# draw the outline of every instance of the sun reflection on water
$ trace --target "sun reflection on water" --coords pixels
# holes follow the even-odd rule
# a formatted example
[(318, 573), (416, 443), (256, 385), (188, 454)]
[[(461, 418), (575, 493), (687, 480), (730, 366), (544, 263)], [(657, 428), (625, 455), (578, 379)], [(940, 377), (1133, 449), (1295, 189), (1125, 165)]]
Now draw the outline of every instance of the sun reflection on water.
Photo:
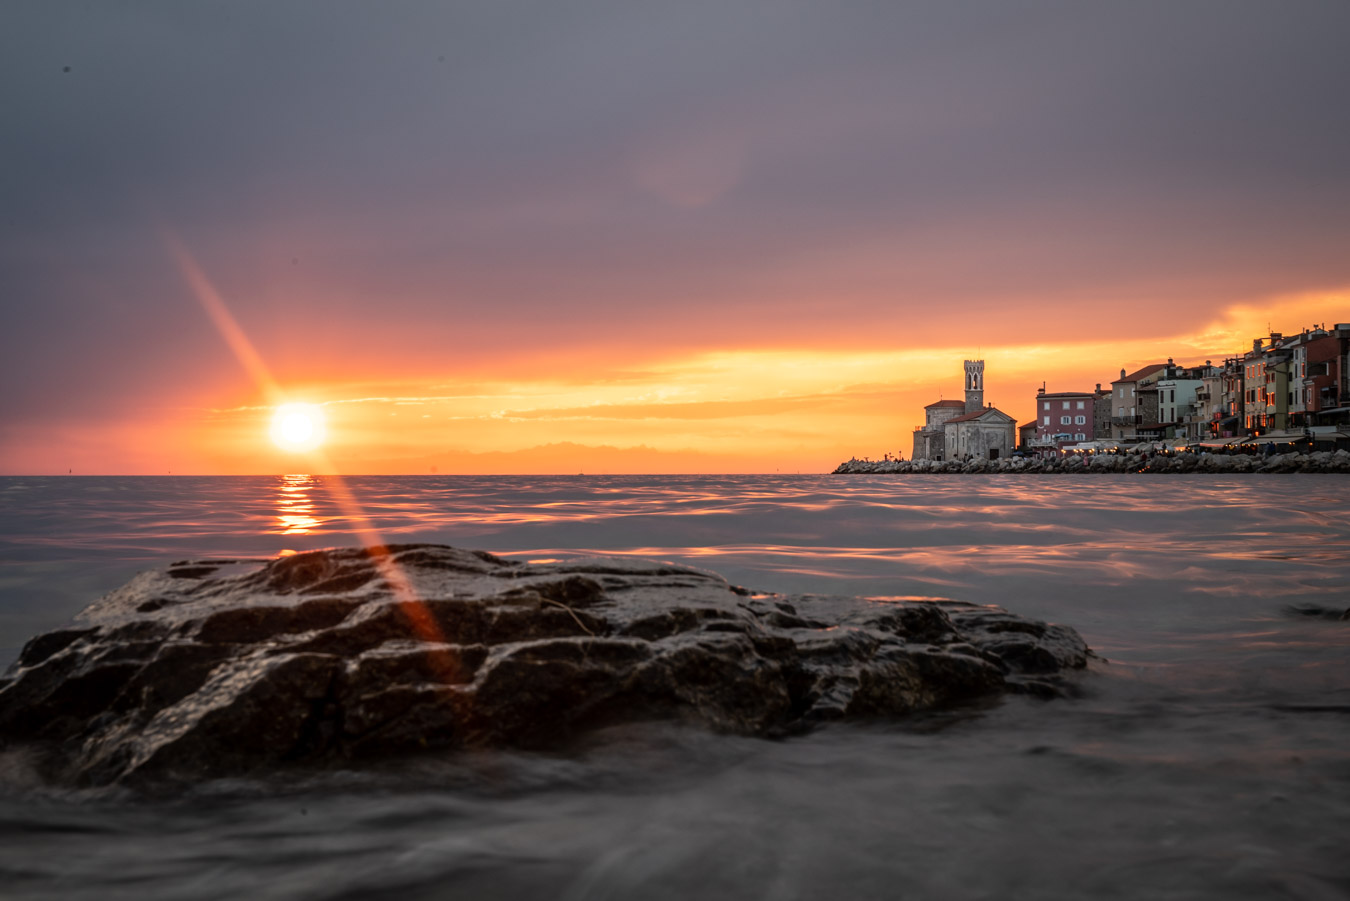
[(305, 474), (288, 474), (280, 477), (276, 502), (277, 510), (278, 530), (281, 534), (294, 535), (310, 534), (322, 525), (322, 521), (315, 516), (315, 507), (311, 492), (318, 483), (317, 479)]

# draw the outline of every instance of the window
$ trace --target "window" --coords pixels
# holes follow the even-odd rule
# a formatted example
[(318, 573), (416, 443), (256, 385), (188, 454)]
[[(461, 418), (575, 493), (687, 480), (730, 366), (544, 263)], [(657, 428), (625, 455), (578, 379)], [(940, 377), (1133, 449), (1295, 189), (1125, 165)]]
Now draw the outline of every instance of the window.
[(1066, 400), (1067, 401), (1063, 401), (1063, 403), (1062, 408), (1066, 410), (1070, 408), (1070, 402)]
[(1047, 401), (1043, 403), (1043, 409), (1045, 410), (1049, 410), (1051, 404)]
[(1043, 422), (1041, 423), (1045, 426), (1050, 426), (1050, 418), (1048, 415), (1043, 417)]
[(1075, 417), (1075, 425), (1081, 425), (1085, 424), (1085, 416), (1081, 415)]
[(1117, 414), (1120, 418), (1125, 416), (1125, 410), (1124, 406), (1119, 406), (1117, 409)]
[(1060, 425), (1070, 425), (1072, 417), (1068, 416), (1061, 416), (1060, 421)]
[(1076, 408), (1080, 410), (1085, 409), (1085, 401), (1079, 400), (1076, 405)]
[(1075, 439), (1080, 442), (1086, 440), (1085, 434), (1081, 432), (1075, 434)]

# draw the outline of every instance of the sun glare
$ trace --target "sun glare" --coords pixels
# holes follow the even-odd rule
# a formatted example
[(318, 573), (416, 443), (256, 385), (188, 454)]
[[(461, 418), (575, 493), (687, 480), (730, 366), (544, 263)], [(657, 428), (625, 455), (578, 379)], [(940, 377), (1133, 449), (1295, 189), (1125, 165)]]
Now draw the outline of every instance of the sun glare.
[(324, 421), (321, 409), (316, 405), (304, 403), (288, 403), (278, 408), (273, 418), (270, 431), (271, 438), (278, 447), (284, 450), (297, 452), (313, 450), (320, 446), (324, 437)]

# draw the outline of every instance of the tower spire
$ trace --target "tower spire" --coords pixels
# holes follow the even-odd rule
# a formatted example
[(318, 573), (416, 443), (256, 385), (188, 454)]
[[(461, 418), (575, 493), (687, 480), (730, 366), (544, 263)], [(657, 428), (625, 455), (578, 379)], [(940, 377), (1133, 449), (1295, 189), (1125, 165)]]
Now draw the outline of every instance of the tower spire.
[(972, 413), (983, 408), (984, 360), (964, 360), (965, 378), (965, 413)]

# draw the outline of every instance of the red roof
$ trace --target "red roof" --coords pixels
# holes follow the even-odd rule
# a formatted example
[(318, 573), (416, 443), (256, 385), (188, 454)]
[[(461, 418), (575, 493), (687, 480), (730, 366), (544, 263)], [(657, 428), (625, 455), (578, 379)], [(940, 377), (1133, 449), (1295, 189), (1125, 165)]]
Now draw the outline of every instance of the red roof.
[(1005, 413), (993, 407), (985, 407), (970, 413), (948, 420), (944, 424), (954, 423), (974, 420), (988, 413), (992, 412), (997, 413), (1010, 419), (1013, 419)]
[(1165, 368), (1167, 364), (1163, 363), (1147, 365), (1146, 366), (1120, 379), (1114, 380), (1112, 384), (1120, 382), (1136, 382)]
[(929, 409), (939, 407), (965, 407), (965, 402), (961, 400), (956, 400), (942, 400), (928, 405), (923, 409)]

